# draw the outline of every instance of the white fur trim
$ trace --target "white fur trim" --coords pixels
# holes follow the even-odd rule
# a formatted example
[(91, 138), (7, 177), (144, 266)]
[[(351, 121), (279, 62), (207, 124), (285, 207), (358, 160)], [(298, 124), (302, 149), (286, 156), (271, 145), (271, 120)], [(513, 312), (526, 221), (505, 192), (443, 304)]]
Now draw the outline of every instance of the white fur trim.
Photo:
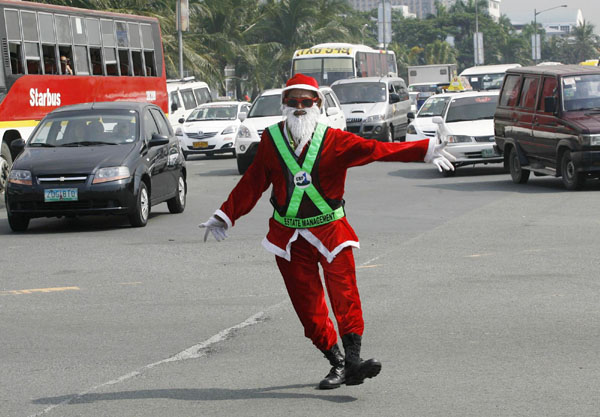
[(232, 227), (232, 223), (231, 219), (221, 210), (219, 209), (213, 214), (218, 216), (225, 220), (228, 229)]
[(331, 263), (337, 254), (346, 247), (350, 246), (360, 248), (359, 242), (355, 241), (346, 241), (337, 246), (334, 250), (330, 252), (317, 237), (313, 234), (307, 229), (298, 229), (301, 236), (303, 237), (310, 243), (317, 248), (318, 251), (326, 258), (328, 263)]
[(291, 246), (294, 241), (298, 239), (298, 230), (297, 228), (286, 245), (286, 249), (284, 250), (277, 246), (271, 242), (265, 237), (262, 242), (263, 247), (268, 251), (274, 254), (287, 260), (287, 261), (291, 261)]
[(300, 89), (313, 91), (318, 93), (319, 89), (314, 87), (314, 86), (306, 84), (296, 84), (284, 88), (282, 91), (282, 96), (287, 91), (294, 89)]
[(433, 156), (433, 150), (436, 144), (436, 140), (434, 139), (429, 139), (428, 149), (424, 158), (424, 162), (429, 163), (431, 160)]

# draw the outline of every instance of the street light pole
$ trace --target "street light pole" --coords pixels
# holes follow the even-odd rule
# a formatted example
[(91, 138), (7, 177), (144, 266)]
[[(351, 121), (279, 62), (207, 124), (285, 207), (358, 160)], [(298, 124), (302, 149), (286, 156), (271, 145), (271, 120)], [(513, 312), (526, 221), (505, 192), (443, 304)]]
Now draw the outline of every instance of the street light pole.
[[(544, 12), (558, 8), (562, 8), (569, 7), (565, 4), (557, 6), (556, 6), (546, 9), (539, 11), (538, 12), (535, 8), (534, 11), (534, 29), (533, 46), (533, 50), (534, 64), (537, 64), (538, 56), (537, 52), (538, 48), (537, 29), (537, 15), (538, 15)], [(541, 57), (541, 46), (540, 48), (540, 59)]]

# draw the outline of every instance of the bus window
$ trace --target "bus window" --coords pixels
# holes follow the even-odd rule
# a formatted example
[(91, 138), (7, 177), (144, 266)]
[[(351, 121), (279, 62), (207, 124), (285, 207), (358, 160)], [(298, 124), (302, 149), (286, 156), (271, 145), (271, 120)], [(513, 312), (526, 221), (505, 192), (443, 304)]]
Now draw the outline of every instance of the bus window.
[(24, 74), (22, 62), (22, 53), (21, 44), (14, 43), (10, 43), (9, 46), (10, 56), (11, 70), (12, 74)]
[(117, 46), (121, 48), (121, 47), (126, 48), (129, 46), (127, 31), (127, 26), (125, 22), (116, 22), (116, 28)]
[(142, 39), (142, 45), (144, 49), (154, 49), (154, 41), (152, 35), (152, 30), (150, 25), (143, 24), (141, 25)]
[(85, 22), (82, 18), (73, 16), (71, 19), (73, 35), (74, 43), (80, 45), (87, 45), (87, 33), (85, 29)]
[(115, 47), (114, 23), (113, 21), (105, 20), (101, 20), (101, 24), (102, 42), (104, 47)]
[(53, 15), (42, 13), (38, 13), (40, 30), (41, 39), (42, 43), (55, 44), (56, 40), (54, 32), (54, 22)]
[(341, 79), (351, 78), (354, 74), (353, 64), (351, 58), (327, 58), (323, 60), (323, 78), (325, 83), (329, 85), (338, 80)]
[(100, 24), (98, 19), (87, 18), (86, 21), (87, 30), (88, 38), (88, 45), (101, 46), (100, 28)]
[(186, 89), (184, 90), (180, 90), (180, 93), (186, 110), (194, 109), (197, 105), (192, 89)]
[(146, 70), (146, 75), (149, 76), (157, 76), (156, 67), (154, 60), (154, 52), (152, 51), (144, 51), (144, 58)]
[(129, 61), (129, 57), (128, 50), (119, 49), (118, 53), (119, 57), (119, 59), (120, 71), (121, 75), (131, 75), (129, 69), (130, 68)]
[(129, 43), (131, 48), (141, 48), (141, 40), (139, 30), (139, 25), (136, 23), (128, 23), (129, 37)]
[(194, 90), (194, 94), (198, 105), (212, 101), (211, 100), (210, 91), (206, 88), (197, 88), (195, 89)]
[(27, 72), (29, 74), (42, 74), (40, 58), (39, 44), (37, 43), (25, 42), (25, 56)]
[[(175, 111), (182, 106), (178, 96), (177, 91), (172, 91), (170, 94), (171, 107), (170, 111)], [(174, 105), (177, 107), (173, 109), (174, 106), (172, 106)]]
[(136, 76), (144, 76), (144, 71), (141, 51), (133, 51), (132, 49), (131, 53), (132, 57), (133, 75)]
[(115, 48), (104, 48), (104, 57), (105, 61), (106, 75), (111, 76), (119, 76), (118, 71), (116, 57)]
[(93, 75), (103, 75), (102, 64), (101, 49), (98, 47), (90, 47), (89, 50), (90, 56), (90, 60), (92, 72)]
[(14, 10), (5, 10), (5, 21), (7, 37), (8, 41), (16, 41), (21, 42), (21, 37), (19, 23), (19, 16), (18, 11)]
[[(73, 73), (71, 65), (73, 61), (72, 58), (72, 53), (71, 46), (59, 46), (59, 55), (61, 60), (60, 65), (61, 74), (66, 75), (72, 75)], [(65, 57), (67, 61), (63, 61), (63, 57)]]
[(42, 53), (44, 65), (44, 74), (58, 74), (58, 68), (56, 54), (56, 50), (54, 45), (42, 45)]
[(55, 25), (56, 29), (57, 41), (60, 44), (68, 44), (68, 45), (72, 44), (71, 36), (71, 32), (69, 18), (68, 16), (59, 15), (55, 15)]
[(21, 14), (23, 33), (23, 37), (24, 41), (39, 42), (38, 34), (37, 21), (37, 15), (33, 12), (28, 12), (22, 11)]
[(312, 58), (310, 59), (300, 59), (294, 61), (293, 74), (301, 73), (310, 76), (316, 79), (319, 85), (323, 84), (322, 73), (322, 58)]
[(74, 69), (76, 75), (89, 75), (90, 73), (88, 63), (87, 47), (83, 46), (75, 46), (74, 49), (75, 54), (74, 55)]

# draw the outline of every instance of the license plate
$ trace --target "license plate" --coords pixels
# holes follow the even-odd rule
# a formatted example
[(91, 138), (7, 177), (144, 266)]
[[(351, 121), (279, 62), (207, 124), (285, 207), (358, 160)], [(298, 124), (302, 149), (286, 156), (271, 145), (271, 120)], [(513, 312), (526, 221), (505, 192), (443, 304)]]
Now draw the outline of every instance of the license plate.
[(61, 188), (59, 189), (44, 189), (44, 201), (47, 202), (78, 201), (78, 188)]
[(494, 149), (483, 149), (482, 152), (482, 157), (485, 158), (493, 157), (498, 156)]
[(208, 142), (204, 141), (201, 141), (197, 142), (193, 142), (193, 147), (196, 148), (204, 148), (208, 147)]

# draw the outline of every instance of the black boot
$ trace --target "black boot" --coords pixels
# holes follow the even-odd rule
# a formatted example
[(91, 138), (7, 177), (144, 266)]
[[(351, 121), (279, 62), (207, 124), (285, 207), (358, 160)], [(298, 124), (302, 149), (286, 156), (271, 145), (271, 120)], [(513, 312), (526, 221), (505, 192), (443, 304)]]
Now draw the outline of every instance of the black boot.
[(325, 356), (329, 361), (332, 367), (328, 374), (319, 384), (319, 389), (331, 389), (338, 388), (345, 380), (344, 357), (337, 344), (335, 344), (331, 349), (326, 351), (322, 350)]
[(365, 378), (372, 378), (378, 375), (381, 370), (381, 363), (375, 359), (362, 360), (360, 357), (361, 343), (361, 336), (354, 333), (350, 333), (342, 336), (342, 340), (345, 352), (345, 381), (346, 385), (357, 385), (362, 384)]

